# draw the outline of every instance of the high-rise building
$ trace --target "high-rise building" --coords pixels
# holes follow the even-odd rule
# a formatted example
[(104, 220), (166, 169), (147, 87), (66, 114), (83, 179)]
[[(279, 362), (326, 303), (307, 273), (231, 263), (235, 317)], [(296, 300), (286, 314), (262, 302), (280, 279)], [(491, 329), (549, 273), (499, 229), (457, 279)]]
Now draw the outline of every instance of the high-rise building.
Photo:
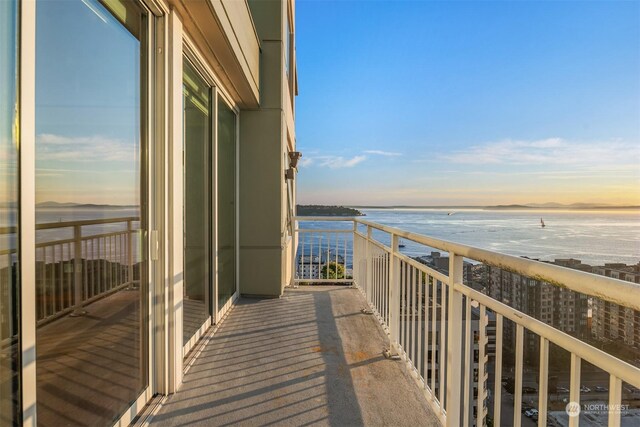
[[(616, 341), (640, 351), (640, 311), (635, 310), (610, 302), (602, 300), (598, 298), (593, 298), (592, 305), (592, 334), (595, 339), (601, 341)], [(619, 263), (608, 263), (603, 266), (597, 266), (593, 267), (593, 273), (635, 283), (640, 283), (640, 264), (631, 265), (627, 265)]]
[[(487, 294), (493, 298), (572, 336), (583, 339), (589, 336), (587, 321), (588, 311), (588, 301), (585, 295), (543, 281), (507, 271), (497, 267), (487, 266), (488, 278)], [(532, 333), (526, 332), (524, 337), (525, 357), (531, 364), (537, 360), (538, 354), (539, 339)], [(565, 267), (585, 271), (590, 271), (591, 267), (573, 259), (557, 259), (552, 263)], [(515, 329), (511, 322), (506, 322), (504, 327), (505, 335), (505, 345), (513, 348), (515, 341)]]

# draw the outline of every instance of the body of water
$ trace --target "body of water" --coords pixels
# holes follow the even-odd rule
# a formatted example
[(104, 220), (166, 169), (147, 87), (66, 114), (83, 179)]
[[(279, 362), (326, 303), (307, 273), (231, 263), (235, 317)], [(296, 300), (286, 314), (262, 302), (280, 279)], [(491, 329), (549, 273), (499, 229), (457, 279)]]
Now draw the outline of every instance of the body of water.
[[(557, 258), (576, 258), (587, 264), (601, 265), (607, 262), (621, 262), (634, 265), (640, 261), (640, 211), (634, 211), (489, 210), (469, 209), (454, 211), (439, 209), (361, 209), (366, 215), (363, 219), (440, 239), (518, 256), (526, 256), (543, 260), (553, 260)], [(139, 215), (137, 210), (132, 208), (112, 209), (78, 209), (61, 208), (57, 209), (38, 209), (36, 219), (38, 223), (135, 216)], [(38, 233), (38, 241), (70, 238), (71, 229), (61, 229)], [(87, 234), (125, 229), (125, 223), (83, 227)], [(405, 241), (403, 251), (412, 256), (428, 254), (428, 248)], [(328, 223), (317, 224), (306, 222), (300, 225), (304, 228), (326, 228)], [(4, 246), (12, 248), (16, 242), (12, 242)], [(546, 225), (543, 229), (540, 224), (541, 217)], [(383, 242), (388, 237), (380, 234), (380, 238)], [(335, 224), (329, 228), (337, 228)], [(0, 236), (6, 239), (10, 236)]]
[[(634, 265), (640, 261), (640, 211), (625, 211), (495, 210), (468, 209), (455, 211), (438, 209), (361, 209), (366, 215), (363, 219), (440, 239), (517, 256), (526, 256), (543, 260), (553, 260), (557, 258), (576, 258), (589, 265), (601, 265), (607, 262), (621, 262)], [(402, 251), (412, 256), (425, 254), (425, 247), (409, 242), (401, 242), (407, 246)], [(542, 228), (540, 223), (541, 217), (546, 225)]]

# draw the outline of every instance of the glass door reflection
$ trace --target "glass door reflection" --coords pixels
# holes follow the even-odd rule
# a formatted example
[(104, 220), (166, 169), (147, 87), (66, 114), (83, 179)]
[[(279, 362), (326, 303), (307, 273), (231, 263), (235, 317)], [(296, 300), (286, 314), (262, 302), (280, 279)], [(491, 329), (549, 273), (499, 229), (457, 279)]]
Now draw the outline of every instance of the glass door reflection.
[(183, 118), (184, 124), (183, 146), (184, 152), (184, 282), (183, 305), (183, 344), (187, 344), (207, 321), (210, 317), (210, 255), (211, 229), (211, 145), (212, 140), (211, 101), (212, 88), (199, 74), (186, 58), (184, 62), (183, 102), (184, 114)]
[(0, 425), (18, 425), (20, 418), (20, 326), (19, 297), (20, 287), (18, 270), (19, 264), (19, 168), (17, 131), (18, 57), (18, 3), (11, 1), (0, 1), (0, 67)]
[(37, 397), (38, 425), (112, 425), (148, 386), (148, 281), (144, 239), (147, 213), (144, 105), (147, 14), (136, 2), (125, 0), (78, 0), (62, 1), (38, 0), (36, 30), (36, 237)]

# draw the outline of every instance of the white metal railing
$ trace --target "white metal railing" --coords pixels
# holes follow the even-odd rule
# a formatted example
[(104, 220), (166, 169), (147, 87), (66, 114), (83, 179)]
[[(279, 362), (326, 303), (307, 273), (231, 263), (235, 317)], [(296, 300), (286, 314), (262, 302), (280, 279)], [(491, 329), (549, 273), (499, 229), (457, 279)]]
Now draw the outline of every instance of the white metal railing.
[[(138, 262), (136, 237), (138, 232), (133, 225), (140, 220), (136, 217), (101, 219), (36, 224), (37, 237), (36, 250), (36, 307), (38, 324), (47, 322), (70, 312), (82, 313), (84, 305), (125, 287), (132, 287), (139, 283), (139, 273), (135, 267)], [(2, 267), (6, 274), (15, 274), (17, 266), (16, 249), (10, 248), (0, 252)], [(16, 232), (14, 227), (0, 228), (0, 235), (6, 238)], [(2, 280), (2, 285), (7, 286), (11, 281)]]
[(321, 224), (328, 220), (324, 217), (304, 217), (305, 223), (310, 223), (308, 227), (302, 228), (298, 224), (293, 228), (298, 237), (298, 244), (297, 253), (294, 259), (294, 282), (299, 283), (353, 283), (352, 267), (353, 263), (353, 221), (333, 221), (333, 225), (340, 224), (331, 229)]
[[(314, 217), (297, 217), (296, 232), (300, 235), (314, 235), (317, 239), (300, 239), (296, 262), (313, 248), (317, 251), (327, 251), (316, 236), (340, 234), (345, 242), (351, 242), (344, 265), (352, 266), (353, 284), (360, 289), (372, 309), (389, 335), (391, 346), (408, 364), (441, 422), (449, 426), (486, 425), (489, 374), (486, 369), (487, 355), (487, 311), (495, 315), (495, 353), (493, 379), (493, 425), (507, 424), (522, 425), (523, 350), (525, 330), (536, 334), (539, 340), (538, 397), (538, 426), (547, 426), (549, 379), (549, 347), (551, 342), (571, 354), (569, 401), (579, 403), (581, 363), (584, 359), (609, 374), (608, 402), (611, 408), (619, 408), (622, 402), (622, 382), (640, 388), (640, 369), (526, 314), (504, 304), (466, 285), (463, 280), (463, 259), (467, 258), (640, 311), (640, 285), (535, 261), (436, 239), (356, 218)], [(513, 420), (502, 420), (502, 394), (503, 330), (505, 320), (515, 324), (515, 349), (513, 405)], [(449, 253), (448, 276), (400, 252), (400, 238)], [(470, 402), (474, 397), (474, 368), (477, 369), (477, 402), (481, 402), (477, 411), (470, 411)], [(609, 410), (608, 426), (620, 426), (621, 411)], [(330, 279), (308, 279), (302, 274), (295, 277), (295, 282), (337, 282)], [(569, 426), (578, 426), (578, 416), (569, 418)], [(480, 313), (475, 325), (471, 308)], [(321, 222), (332, 225), (323, 230), (317, 224)], [(474, 340), (472, 329), (477, 329), (478, 338)], [(386, 235), (384, 239), (374, 237), (374, 233)], [(474, 360), (474, 348), (478, 354)]]

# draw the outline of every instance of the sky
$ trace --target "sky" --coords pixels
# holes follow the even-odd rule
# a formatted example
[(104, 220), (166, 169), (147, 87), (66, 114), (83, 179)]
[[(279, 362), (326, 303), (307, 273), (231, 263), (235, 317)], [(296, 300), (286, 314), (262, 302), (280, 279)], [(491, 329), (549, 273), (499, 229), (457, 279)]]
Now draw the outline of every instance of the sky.
[(65, 2), (47, 0), (38, 2), (36, 24), (36, 203), (48, 201), (121, 205), (135, 205), (139, 203), (140, 149), (140, 43), (96, 0), (69, 1)]
[(298, 203), (305, 204), (388, 205), (481, 205), (537, 203), (597, 203), (617, 205), (640, 205), (640, 1), (602, 1), (341, 1), (298, 0), (296, 4), (296, 44), (299, 90), (296, 107), (296, 145), (303, 154), (298, 176)]

